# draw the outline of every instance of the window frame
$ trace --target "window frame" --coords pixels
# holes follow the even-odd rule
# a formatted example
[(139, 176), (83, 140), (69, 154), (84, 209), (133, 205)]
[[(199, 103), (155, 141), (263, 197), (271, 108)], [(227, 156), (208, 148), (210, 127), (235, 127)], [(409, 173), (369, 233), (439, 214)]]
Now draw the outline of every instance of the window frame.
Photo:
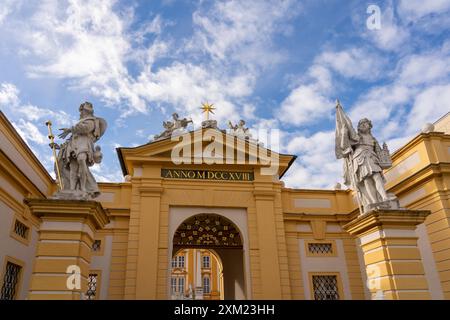
[(184, 254), (183, 255), (179, 255), (178, 257), (178, 261), (177, 266), (179, 268), (185, 268), (185, 259), (186, 261)]
[[(177, 287), (178, 291), (177, 292), (183, 295), (185, 294), (186, 287), (185, 284), (186, 286), (186, 281), (184, 276), (178, 276), (177, 279), (178, 279), (177, 283)], [(181, 282), (183, 283), (182, 289), (184, 290), (180, 290), (181, 288)], [(184, 281), (181, 281), (182, 279)]]
[(25, 268), (25, 264), (23, 261), (10, 256), (6, 256), (5, 255), (1, 274), (0, 283), (0, 293), (3, 288), (5, 275), (6, 275), (6, 269), (8, 262), (17, 265), (21, 267), (16, 284), (16, 288), (14, 296), (12, 300), (17, 300), (20, 296), (22, 284), (23, 276)]
[[(306, 240), (304, 241), (305, 247), (305, 252), (307, 257), (337, 257), (338, 255), (337, 249), (336, 242), (335, 240)], [(332, 252), (328, 253), (313, 253), (309, 251), (309, 245), (312, 244), (331, 244)]]
[[(32, 230), (31, 224), (21, 217), (19, 215), (15, 214), (16, 215), (13, 215), (12, 223), (10, 231), (10, 236), (21, 243), (28, 246), (30, 242)], [(15, 228), (16, 222), (17, 221), (23, 224), (28, 228), (26, 233), (26, 237), (24, 238), (15, 232)]]
[[(202, 258), (202, 268), (205, 268), (210, 269), (211, 267), (211, 259), (209, 255), (204, 255)], [(205, 262), (205, 258), (208, 262), (208, 265), (206, 266)]]
[(339, 300), (346, 300), (343, 289), (343, 285), (340, 274), (339, 272), (309, 272), (308, 275), (309, 280), (310, 294), (311, 300), (315, 300), (314, 289), (313, 280), (313, 276), (336, 276), (336, 278), (337, 292), (339, 296)]
[[(211, 294), (211, 279), (209, 275), (204, 275), (202, 280), (203, 294)], [(205, 290), (206, 286), (205, 284), (205, 280), (209, 280), (207, 281), (208, 285), (208, 291)]]
[[(104, 239), (106, 239), (103, 237), (95, 237), (93, 243), (92, 241), (91, 250), (91, 254), (94, 256), (103, 256), (104, 254), (104, 247), (105, 243)], [(93, 248), (94, 241), (100, 241), (100, 249), (98, 251), (94, 251)]]
[(87, 293), (89, 281), (89, 277), (91, 274), (95, 274), (97, 275), (96, 284), (95, 298), (91, 300), (100, 300), (101, 289), (102, 271), (97, 269), (95, 270), (90, 270), (88, 274), (87, 286), (85, 295), (86, 295), (87, 298)]

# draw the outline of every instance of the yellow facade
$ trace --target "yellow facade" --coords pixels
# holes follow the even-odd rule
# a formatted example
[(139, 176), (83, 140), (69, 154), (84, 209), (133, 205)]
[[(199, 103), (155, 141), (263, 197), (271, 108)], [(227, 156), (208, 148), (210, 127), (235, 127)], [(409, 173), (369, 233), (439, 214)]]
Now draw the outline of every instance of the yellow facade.
[[(0, 288), (5, 287), (5, 273), (18, 273), (10, 299), (103, 299), (172, 299), (172, 276), (183, 274), (185, 294), (189, 283), (195, 283), (194, 268), (171, 268), (174, 255), (184, 255), (186, 264), (193, 263), (209, 252), (217, 257), (211, 268), (211, 287), (206, 299), (450, 299), (450, 132), (421, 133), (393, 154), (393, 167), (385, 172), (388, 191), (396, 194), (405, 210), (400, 212), (375, 212), (361, 219), (355, 201), (349, 190), (314, 190), (285, 188), (282, 180), (260, 174), (261, 162), (238, 164), (172, 164), (170, 151), (177, 142), (162, 140), (134, 148), (118, 148), (118, 154), (126, 180), (119, 183), (99, 183), (102, 193), (97, 202), (65, 203), (49, 199), (58, 187), (4, 116), (0, 113), (0, 269)], [(253, 178), (240, 180), (196, 179), (189, 176), (188, 170), (204, 170), (227, 176), (243, 173)], [(183, 240), (191, 220), (200, 221), (194, 231), (217, 227), (214, 234), (223, 233), (213, 239), (189, 233), (193, 241)], [(81, 288), (69, 289), (67, 267), (79, 266)], [(281, 178), (296, 156), (279, 154), (280, 164), (278, 174)], [(172, 169), (186, 170), (186, 176), (163, 176), (162, 171)], [(201, 279), (207, 270), (200, 270)]]

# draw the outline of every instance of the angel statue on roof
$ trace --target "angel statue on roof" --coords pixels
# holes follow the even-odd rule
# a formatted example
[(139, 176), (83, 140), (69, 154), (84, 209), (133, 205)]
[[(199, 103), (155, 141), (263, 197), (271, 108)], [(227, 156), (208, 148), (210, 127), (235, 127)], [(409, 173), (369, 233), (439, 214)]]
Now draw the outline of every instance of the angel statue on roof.
[(95, 144), (106, 131), (107, 125), (106, 121), (102, 118), (94, 116), (94, 112), (93, 105), (89, 102), (84, 102), (79, 106), (80, 117), (79, 121), (72, 127), (59, 129), (63, 132), (57, 136), (62, 139), (68, 137), (65, 142), (55, 147), (59, 150), (56, 163), (57, 175), (62, 180), (60, 184), (62, 188), (55, 196), (55, 198), (79, 199), (91, 199), (100, 195), (99, 189), (96, 181), (89, 168), (96, 163), (100, 163), (103, 157), (100, 146)]
[(395, 196), (386, 192), (384, 185), (386, 181), (383, 174), (383, 170), (391, 167), (392, 163), (386, 143), (381, 147), (376, 139), (371, 133), (372, 125), (371, 121), (365, 117), (358, 122), (357, 131), (353, 128), (351, 121), (345, 113), (339, 101), (337, 101), (336, 110), (336, 132), (335, 151), (337, 159), (344, 158), (344, 183), (348, 186), (350, 186), (356, 191), (361, 213), (376, 208), (393, 209), (398, 207), (398, 202)]
[(241, 119), (236, 125), (233, 125), (231, 121), (228, 121), (228, 125), (231, 130), (231, 134), (239, 137), (245, 139), (250, 139), (251, 137), (251, 135), (248, 128), (245, 127), (246, 123), (245, 121)]

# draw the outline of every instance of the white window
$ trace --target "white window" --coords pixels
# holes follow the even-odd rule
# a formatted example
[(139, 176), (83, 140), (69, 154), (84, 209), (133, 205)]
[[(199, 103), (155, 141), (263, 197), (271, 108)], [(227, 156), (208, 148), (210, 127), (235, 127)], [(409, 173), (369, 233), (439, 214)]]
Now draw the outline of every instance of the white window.
[(180, 268), (184, 268), (185, 264), (185, 258), (182, 254), (181, 256), (175, 256), (172, 260), (172, 268), (176, 268), (176, 267)]
[(175, 256), (174, 258), (173, 256), (172, 263), (172, 268), (176, 268), (177, 266), (177, 256)]
[(178, 292), (180, 292), (180, 293), (184, 294), (185, 282), (185, 281), (184, 277), (180, 277), (179, 279), (178, 277)]
[(208, 256), (203, 256), (203, 268), (210, 268), (210, 257)]
[(185, 257), (183, 256), (178, 256), (178, 267), (180, 268), (184, 268), (185, 264)]
[(172, 293), (175, 293), (177, 288), (177, 279), (176, 277), (172, 277), (171, 280), (171, 289)]
[(203, 279), (203, 293), (206, 293), (204, 294), (210, 293), (210, 278), (207, 276), (206, 275)]

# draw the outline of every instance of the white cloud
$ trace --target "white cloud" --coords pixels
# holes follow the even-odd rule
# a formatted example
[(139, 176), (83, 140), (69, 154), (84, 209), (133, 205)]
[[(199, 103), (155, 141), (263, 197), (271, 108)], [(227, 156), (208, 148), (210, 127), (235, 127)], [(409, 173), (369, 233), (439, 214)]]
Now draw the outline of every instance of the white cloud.
[(24, 120), (20, 118), (18, 122), (12, 122), (13, 125), (24, 140), (29, 144), (32, 142), (42, 145), (48, 144), (48, 140), (46, 136), (40, 132), (36, 125), (31, 122)]
[(193, 15), (193, 21), (196, 27), (195, 35), (188, 45), (189, 50), (206, 52), (214, 59), (222, 61), (237, 61), (244, 65), (255, 65), (264, 66), (276, 64), (286, 58), (284, 54), (272, 44), (272, 38), (273, 34), (289, 33), (289, 26), (285, 23), (300, 13), (300, 7), (295, 0), (279, 1), (275, 0), (265, 1), (241, 1), (233, 0), (216, 2), (209, 11), (197, 10)]
[(450, 0), (425, 0), (427, 1), (419, 0), (400, 0), (398, 7), (398, 12), (400, 17), (407, 22), (421, 19), (423, 17), (430, 14), (440, 14), (448, 12), (450, 9)]
[(278, 113), (278, 118), (283, 122), (296, 125), (300, 125), (315, 122), (316, 120), (328, 115), (331, 109), (333, 109), (334, 105), (333, 101), (328, 98), (324, 95), (313, 85), (301, 85), (293, 90), (289, 95), (282, 103), (281, 107)]
[(408, 29), (403, 26), (399, 22), (396, 18), (394, 12), (394, 8), (391, 2), (381, 13), (381, 28), (379, 29), (369, 30), (365, 29), (363, 36), (369, 39), (379, 48), (383, 50), (390, 51), (398, 51), (402, 49), (404, 45), (410, 37)]
[[(450, 84), (450, 50), (445, 42), (442, 47), (437, 49), (406, 56), (398, 61), (393, 80), (389, 83), (372, 88), (358, 98), (350, 112), (351, 118), (355, 121), (362, 117), (366, 117), (374, 121), (374, 125), (380, 127), (380, 131), (386, 139), (403, 134), (411, 135), (418, 132), (426, 122), (433, 122), (449, 110), (448, 104), (445, 100), (446, 96), (444, 89)], [(399, 122), (398, 130), (394, 130), (393, 124), (388, 122), (393, 120)]]
[(401, 64), (402, 64), (399, 76), (399, 81), (409, 85), (414, 85), (430, 83), (447, 77), (450, 72), (450, 55), (445, 52), (431, 52), (433, 53), (418, 54), (409, 56), (404, 59)]
[(426, 122), (434, 122), (446, 113), (450, 111), (450, 83), (443, 85), (439, 85), (428, 87), (417, 95), (414, 101), (414, 104), (408, 116), (407, 127), (409, 132), (414, 132), (421, 128)]
[(34, 122), (51, 119), (55, 124), (65, 126), (71, 125), (75, 120), (70, 115), (63, 111), (58, 111), (56, 112), (48, 108), (43, 108), (29, 104), (22, 104), (19, 96), (21, 91), (13, 84), (9, 83), (2, 83), (0, 86), (0, 105), (11, 112), (14, 115), (32, 122)]
[(11, 14), (14, 9), (15, 5), (18, 5), (17, 0), (3, 0), (0, 7), (0, 26), (10, 13)]
[(308, 136), (302, 135), (290, 137), (290, 141), (287, 145), (286, 152), (290, 154), (294, 154), (298, 155), (296, 162), (292, 165), (285, 177), (283, 179), (288, 187), (307, 188), (330, 188), (336, 184), (336, 182), (341, 181), (342, 169), (342, 161), (336, 160), (334, 152), (334, 130), (332, 131), (320, 131)]
[[(154, 108), (174, 108), (182, 113), (195, 113), (198, 124), (202, 120), (198, 113), (199, 104), (207, 99), (216, 104), (218, 120), (236, 120), (240, 109), (249, 103), (246, 99), (252, 94), (258, 74), (266, 66), (275, 64), (287, 57), (273, 43), (273, 36), (290, 33), (288, 22), (299, 13), (299, 6), (295, 0), (282, 1), (254, 2), (228, 1), (216, 2), (210, 6), (201, 4), (192, 16), (196, 27), (193, 37), (176, 41), (164, 35), (164, 27), (173, 23), (157, 15), (149, 22), (133, 30), (135, 20), (133, 8), (119, 11), (115, 0), (72, 0), (68, 2), (47, 0), (37, 4), (31, 16), (10, 28), (21, 44), (19, 52), (24, 52), (28, 62), (28, 75), (35, 78), (50, 77), (70, 80), (69, 87), (74, 90), (87, 92), (101, 99), (107, 104), (120, 109), (122, 118), (138, 113), (145, 113)], [(161, 57), (170, 56), (173, 62), (157, 67), (153, 66)], [(245, 114), (252, 117), (256, 109), (246, 107)], [(134, 67), (131, 74), (130, 62)], [(178, 62), (186, 60), (191, 62)]]
[(0, 106), (5, 107), (10, 106), (8, 107), (13, 107), (19, 104), (19, 98), (18, 96), (19, 92), (18, 88), (14, 85), (10, 83), (1, 83), (0, 86)]
[(336, 52), (332, 51), (325, 51), (316, 59), (316, 63), (327, 66), (345, 77), (368, 80), (374, 80), (378, 79), (385, 63), (384, 59), (367, 49), (357, 48), (351, 48), (346, 50)]
[(94, 164), (90, 169), (95, 178), (97, 182), (123, 182), (124, 178), (122, 172), (117, 170), (113, 171), (109, 170), (105, 165), (101, 164)]

